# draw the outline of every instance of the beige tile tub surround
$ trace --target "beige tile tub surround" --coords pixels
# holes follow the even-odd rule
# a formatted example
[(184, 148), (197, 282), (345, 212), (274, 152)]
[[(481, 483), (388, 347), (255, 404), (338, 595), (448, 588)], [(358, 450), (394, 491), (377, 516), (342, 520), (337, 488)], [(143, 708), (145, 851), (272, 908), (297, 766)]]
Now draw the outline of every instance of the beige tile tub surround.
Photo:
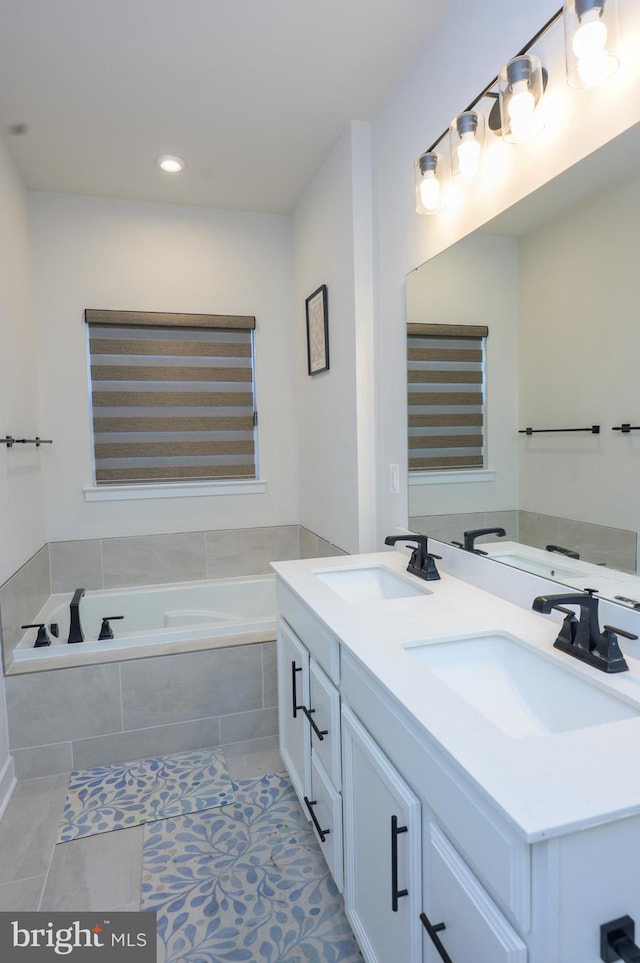
[[(502, 527), (506, 529), (508, 539), (518, 541), (518, 511), (501, 511), (421, 516), (412, 516), (409, 520), (409, 528), (413, 531), (425, 533), (429, 536), (444, 542), (462, 542), (465, 531), (481, 528), (496, 527)], [(495, 536), (487, 536), (477, 539), (478, 546), (483, 541), (495, 540)]]
[[(11, 676), (6, 679), (10, 745), (18, 778), (27, 779), (159, 754), (274, 737), (277, 732), (277, 691), (275, 642), (243, 646)], [(346, 554), (338, 547), (298, 525), (49, 543), (0, 589), (0, 607), (6, 659), (22, 636), (19, 626), (33, 618), (50, 593), (67, 592), (83, 585), (87, 590), (270, 573), (270, 561)]]
[(271, 642), (190, 653), (8, 677), (6, 681), (10, 750), (13, 756), (18, 780), (156, 755), (275, 736), (277, 731), (276, 644)]
[(93, 590), (172, 582), (241, 576), (270, 573), (270, 561), (294, 559), (300, 556), (300, 530), (298, 525), (125, 537), (49, 543), (51, 565), (51, 591), (55, 593), (72, 591), (80, 585)]
[(9, 579), (0, 588), (0, 617), (2, 644), (4, 652), (12, 652), (22, 636), (21, 625), (31, 622), (50, 594), (50, 568), (49, 553), (45, 545)]
[(636, 573), (637, 532), (562, 518), (520, 511), (521, 542), (539, 548), (545, 548), (547, 544), (556, 544), (577, 551), (582, 559), (625, 572)]

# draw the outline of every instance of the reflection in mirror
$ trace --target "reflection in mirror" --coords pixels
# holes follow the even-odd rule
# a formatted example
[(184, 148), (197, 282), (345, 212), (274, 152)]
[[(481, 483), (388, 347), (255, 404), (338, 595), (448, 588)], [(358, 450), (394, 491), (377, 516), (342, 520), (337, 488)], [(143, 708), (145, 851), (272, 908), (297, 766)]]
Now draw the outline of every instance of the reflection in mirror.
[(475, 547), (499, 560), (578, 587), (595, 587), (602, 596), (640, 604), (640, 577), (636, 576), (638, 534), (640, 527), (640, 429), (640, 359), (640, 321), (638, 309), (638, 236), (640, 221), (640, 128), (633, 128), (486, 225), (411, 273), (407, 280), (407, 319), (409, 324), (487, 325), (484, 469), (474, 470), (409, 470), (409, 528), (442, 540), (462, 542), (467, 529), (503, 527), (507, 538), (479, 537)]

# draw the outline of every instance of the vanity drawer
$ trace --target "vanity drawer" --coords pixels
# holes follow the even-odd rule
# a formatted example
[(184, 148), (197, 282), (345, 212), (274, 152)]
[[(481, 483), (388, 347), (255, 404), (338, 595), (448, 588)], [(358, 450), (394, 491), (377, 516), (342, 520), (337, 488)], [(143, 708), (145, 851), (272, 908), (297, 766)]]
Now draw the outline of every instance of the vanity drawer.
[[(339, 692), (315, 661), (310, 661), (310, 690), (309, 705), (312, 712), (311, 739), (312, 755), (320, 760), (324, 769), (338, 791), (341, 787), (341, 751), (340, 728), (340, 701)], [(314, 724), (323, 736), (314, 729)]]
[(295, 593), (277, 577), (276, 582), (276, 599), (279, 612), (289, 625), (296, 633), (316, 661), (336, 685), (340, 683), (340, 650), (338, 640)]
[(343, 845), (342, 822), (342, 797), (335, 789), (318, 759), (314, 758), (311, 765), (311, 797), (305, 798), (305, 805), (312, 819), (313, 828), (332, 876), (339, 891), (343, 891)]
[[(472, 960), (476, 963), (527, 963), (527, 948), (499, 910), (454, 848), (436, 825), (431, 824), (425, 841), (423, 894), (426, 917), (432, 926), (445, 925), (436, 935), (454, 963), (467, 963)], [(424, 938), (424, 963), (441, 963), (441, 956), (437, 949), (433, 938), (429, 935), (423, 914)]]

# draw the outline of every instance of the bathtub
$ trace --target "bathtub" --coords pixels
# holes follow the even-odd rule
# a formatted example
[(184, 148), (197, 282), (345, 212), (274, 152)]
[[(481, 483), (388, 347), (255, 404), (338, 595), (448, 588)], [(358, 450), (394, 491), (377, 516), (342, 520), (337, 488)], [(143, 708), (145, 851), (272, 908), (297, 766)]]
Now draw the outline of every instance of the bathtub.
[[(81, 643), (67, 643), (70, 621), (70, 604), (73, 593), (53, 594), (30, 622), (46, 624), (52, 645), (35, 649), (36, 629), (27, 629), (12, 654), (8, 673), (32, 671), (138, 658), (274, 640), (276, 615), (275, 578), (272, 574), (217, 580), (145, 586), (113, 590), (87, 591), (80, 601), (80, 616), (84, 637)], [(103, 617), (124, 616), (110, 623), (115, 638), (98, 642)], [(49, 631), (52, 624), (58, 624), (59, 634), (57, 638)]]

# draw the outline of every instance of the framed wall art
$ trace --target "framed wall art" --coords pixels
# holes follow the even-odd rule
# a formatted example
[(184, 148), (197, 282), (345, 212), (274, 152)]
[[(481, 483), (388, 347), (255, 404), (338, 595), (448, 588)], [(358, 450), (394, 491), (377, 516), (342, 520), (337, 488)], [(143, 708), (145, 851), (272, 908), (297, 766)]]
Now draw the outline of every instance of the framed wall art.
[(308, 374), (313, 375), (329, 369), (328, 318), (327, 285), (322, 285), (306, 299), (307, 354), (308, 362)]

